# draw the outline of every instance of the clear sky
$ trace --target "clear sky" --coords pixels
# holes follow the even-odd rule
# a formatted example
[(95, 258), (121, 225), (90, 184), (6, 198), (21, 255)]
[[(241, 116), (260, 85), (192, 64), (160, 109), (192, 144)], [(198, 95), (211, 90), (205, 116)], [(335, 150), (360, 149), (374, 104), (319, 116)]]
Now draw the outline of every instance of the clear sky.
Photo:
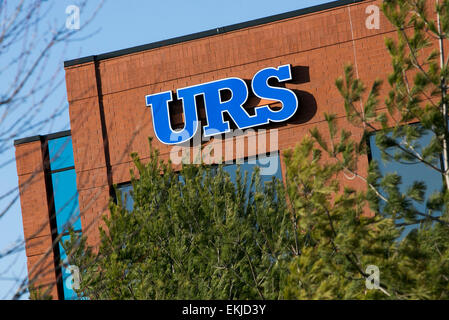
[[(223, 1), (211, 0), (166, 0), (162, 1), (144, 0), (107, 0), (93, 22), (85, 29), (79, 31), (79, 40), (71, 43), (63, 50), (57, 51), (49, 57), (48, 66), (52, 69), (60, 69), (63, 78), (63, 61), (126, 48), (233, 24), (329, 2), (321, 0), (233, 0)], [(65, 84), (63, 83), (47, 102), (46, 106), (39, 113), (43, 119), (51, 115), (57, 105), (64, 105), (64, 111), (56, 120), (43, 127), (29, 130), (16, 138), (49, 133), (69, 129), (69, 118)], [(23, 278), (27, 275), (25, 250), (21, 250), (18, 254), (0, 259), (0, 299), (10, 298), (16, 289), (14, 285), (16, 277)], [(7, 214), (0, 219), (0, 253), (19, 240), (23, 240), (23, 233), (20, 203), (16, 200)], [(14, 158), (13, 140), (11, 140), (6, 151), (0, 153), (0, 195), (18, 186), (17, 173)], [(50, 13), (46, 18), (50, 22), (58, 21), (64, 23), (67, 17), (65, 10), (68, 5), (76, 4), (77, 0), (42, 0), (50, 9)], [(17, 192), (9, 197), (0, 199), (0, 210), (4, 209), (17, 194)], [(81, 28), (83, 25), (83, 19), (87, 19), (94, 6), (81, 13)], [(0, 78), (0, 87), (8, 84), (7, 76), (3, 74)], [(21, 52), (12, 52), (11, 55), (17, 55)], [(88, 4), (99, 2), (94, 0)]]

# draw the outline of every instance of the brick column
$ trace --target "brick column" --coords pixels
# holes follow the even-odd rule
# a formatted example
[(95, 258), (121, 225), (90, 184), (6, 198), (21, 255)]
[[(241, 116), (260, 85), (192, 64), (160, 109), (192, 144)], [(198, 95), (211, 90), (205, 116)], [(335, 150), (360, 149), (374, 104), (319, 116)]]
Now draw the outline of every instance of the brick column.
[(66, 80), (74, 157), (79, 195), (79, 203), (83, 234), (88, 236), (88, 245), (97, 247), (99, 240), (98, 228), (102, 222), (101, 216), (108, 213), (108, 205), (111, 194), (111, 180), (108, 145), (104, 117), (100, 78), (96, 69), (96, 63), (92, 61), (87, 63), (66, 68)]
[(62, 289), (60, 279), (60, 273), (57, 267), (59, 259), (59, 248), (57, 245), (53, 248), (52, 244), (56, 236), (57, 229), (54, 214), (52, 191), (51, 179), (49, 175), (47, 145), (45, 141), (42, 137), (38, 136), (29, 139), (25, 142), (16, 141), (15, 145), (16, 149), (16, 160), (19, 184), (20, 198), (27, 260), (29, 283), (34, 287), (39, 289), (41, 293), (50, 293), (53, 299), (63, 299)]

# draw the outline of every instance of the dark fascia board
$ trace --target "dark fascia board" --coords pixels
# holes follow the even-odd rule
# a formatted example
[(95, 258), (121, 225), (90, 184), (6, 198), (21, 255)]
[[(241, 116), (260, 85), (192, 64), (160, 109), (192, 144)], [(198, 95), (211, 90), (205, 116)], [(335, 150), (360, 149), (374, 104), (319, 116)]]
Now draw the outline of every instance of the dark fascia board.
[(14, 146), (36, 141), (40, 141), (56, 139), (62, 137), (70, 136), (71, 134), (71, 130), (65, 130), (67, 131), (62, 131), (45, 135), (37, 135), (14, 140)]
[(70, 60), (64, 62), (64, 67), (68, 67), (89, 62), (97, 61), (116, 57), (138, 52), (162, 47), (211, 36), (225, 33), (242, 29), (261, 25), (307, 14), (313, 13), (346, 5), (361, 2), (366, 0), (340, 0), (296, 10), (271, 16), (240, 23), (187, 35), (147, 44), (110, 52), (98, 55), (93, 55), (76, 59)]

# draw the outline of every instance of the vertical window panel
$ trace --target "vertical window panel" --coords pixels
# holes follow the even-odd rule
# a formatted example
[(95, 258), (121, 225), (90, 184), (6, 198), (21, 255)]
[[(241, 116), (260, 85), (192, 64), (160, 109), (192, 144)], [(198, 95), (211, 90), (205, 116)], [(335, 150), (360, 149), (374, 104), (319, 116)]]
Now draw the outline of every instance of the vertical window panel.
[(71, 136), (67, 136), (60, 138), (49, 140), (48, 144), (50, 160), (50, 167), (52, 171), (75, 166), (74, 165), (73, 154), (72, 141)]
[[(81, 225), (76, 178), (76, 173), (74, 168), (73, 152), (71, 136), (67, 136), (49, 140), (48, 145), (52, 185), (53, 189), (54, 210), (58, 234), (63, 234), (61, 241), (64, 242), (70, 239), (70, 235), (64, 234), (68, 231), (68, 227), (72, 227), (76, 231), (81, 232)], [(59, 246), (62, 282), (64, 298), (66, 300), (76, 300), (78, 297), (72, 286), (72, 275), (65, 251), (60, 242)]]
[(76, 184), (76, 174), (74, 169), (57, 172), (52, 174), (52, 179), (54, 199), (57, 227), (58, 233), (67, 232), (67, 228), (70, 224), (75, 230), (81, 230), (81, 224), (78, 200), (78, 194)]
[[(78, 296), (75, 291), (73, 287), (72, 274), (69, 268), (70, 265), (68, 260), (67, 259), (67, 255), (64, 249), (61, 244), (59, 244), (61, 267), (62, 282), (64, 295), (64, 299), (67, 300), (78, 300)], [(61, 238), (62, 242), (64, 242), (70, 240), (70, 236), (66, 235)]]
[(128, 211), (132, 211), (133, 209), (134, 201), (131, 194), (132, 189), (132, 185), (130, 184), (125, 184), (117, 186), (117, 188), (120, 192), (122, 202), (125, 206), (125, 207)]

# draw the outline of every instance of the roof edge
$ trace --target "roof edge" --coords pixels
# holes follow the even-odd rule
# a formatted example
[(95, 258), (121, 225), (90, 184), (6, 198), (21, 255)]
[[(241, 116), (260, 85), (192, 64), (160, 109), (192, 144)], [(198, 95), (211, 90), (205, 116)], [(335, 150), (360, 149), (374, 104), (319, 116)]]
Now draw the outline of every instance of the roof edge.
[(62, 137), (69, 136), (71, 135), (71, 130), (64, 130), (66, 131), (61, 131), (44, 135), (37, 135), (18, 139), (14, 140), (14, 146), (15, 146), (31, 142), (48, 140), (55, 139)]
[(366, 1), (364, 0), (338, 0), (310, 7), (295, 10), (262, 18), (252, 20), (223, 27), (208, 30), (155, 42), (109, 52), (97, 55), (93, 55), (75, 59), (64, 61), (64, 68), (73, 66), (89, 62), (98, 61), (130, 54), (180, 43), (225, 33), (242, 29), (261, 25), (286, 19), (339, 7), (346, 5)]

